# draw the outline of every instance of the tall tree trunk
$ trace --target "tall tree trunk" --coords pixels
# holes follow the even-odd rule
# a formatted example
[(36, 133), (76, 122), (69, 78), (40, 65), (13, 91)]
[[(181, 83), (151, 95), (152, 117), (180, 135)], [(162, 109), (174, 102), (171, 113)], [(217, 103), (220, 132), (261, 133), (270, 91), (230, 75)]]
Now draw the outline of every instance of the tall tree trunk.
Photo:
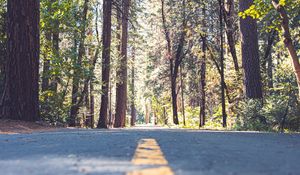
[(133, 43), (132, 56), (132, 61), (131, 78), (131, 98), (132, 96), (131, 101), (131, 126), (135, 126), (136, 120), (136, 115), (135, 98), (135, 69), (135, 43)]
[(3, 118), (31, 121), (39, 120), (39, 87), (38, 83), (39, 77), (39, 63), (40, 41), (39, 37), (40, 7), (39, 1), (33, 0), (20, 1), (18, 0), (8, 0), (7, 5), (7, 35), (8, 39), (7, 48), (8, 59), (6, 65), (4, 93), (0, 105), (0, 117)]
[(294, 71), (297, 81), (299, 93), (299, 99), (300, 97), (300, 65), (296, 50), (293, 44), (290, 32), (289, 25), (289, 18), (286, 11), (284, 7), (279, 4), (278, 0), (272, 0), (272, 3), (274, 7), (280, 15), (282, 20), (281, 26), (283, 33), (284, 39), (284, 43), (288, 50), (290, 57), (291, 57)]
[(101, 104), (100, 113), (99, 117), (98, 128), (107, 128), (108, 116), (108, 107), (109, 87), (110, 81), (109, 83), (110, 75), (110, 57), (111, 37), (111, 20), (112, 8), (112, 4), (111, 0), (104, 0), (103, 7), (103, 20), (104, 18), (103, 25), (103, 32), (102, 39), (103, 37), (102, 43), (103, 41), (102, 60), (102, 87)]
[[(245, 77), (245, 81), (246, 95), (248, 98), (257, 99), (261, 99), (263, 95), (262, 90), (262, 86), (260, 70), (260, 66), (258, 40), (257, 24), (256, 20), (250, 17), (246, 17), (245, 19), (241, 18), (240, 19), (240, 24), (242, 55), (242, 59)], [(253, 0), (239, 0), (239, 3), (240, 11), (244, 11), (249, 8), (253, 4)]]
[(126, 114), (127, 104), (127, 80), (128, 76), (127, 69), (127, 55), (128, 35), (128, 23), (130, 4), (130, 0), (123, 0), (122, 3), (123, 14), (122, 15), (122, 28), (121, 49), (121, 65), (120, 69), (117, 73), (118, 79), (119, 77), (121, 81), (117, 83), (116, 92), (116, 120), (115, 127), (125, 127)]
[(273, 60), (271, 56), (270, 55), (267, 61), (268, 65), (267, 69), (268, 83), (268, 88), (272, 89), (273, 87), (274, 89), (273, 78)]
[(238, 77), (239, 77), (239, 67), (237, 55), (235, 46), (235, 42), (234, 38), (235, 30), (234, 20), (235, 16), (234, 11), (235, 13), (234, 6), (234, 0), (226, 0), (226, 3), (223, 8), (224, 10), (224, 17), (226, 26), (226, 30), (227, 40), (229, 48), (233, 61), (235, 70)]
[[(179, 124), (178, 115), (177, 98), (176, 88), (177, 80), (177, 73), (175, 76), (174, 72), (172, 75), (171, 73), (171, 89), (172, 105), (173, 118), (173, 122), (176, 126), (177, 125)], [(173, 70), (173, 61), (171, 60), (172, 62), (170, 64), (170, 69)]]
[[(59, 41), (60, 43), (59, 36), (60, 36), (59, 29), (59, 21), (60, 20), (56, 19), (54, 21), (54, 29), (52, 33), (52, 37), (53, 53), (54, 56), (57, 60), (59, 57)], [(54, 78), (51, 83), (51, 88), (54, 92), (58, 92), (57, 91), (59, 79), (58, 75), (55, 75)]]
[[(0, 42), (0, 102), (1, 104), (1, 99), (3, 91), (4, 85), (5, 67), (6, 62), (7, 58), (6, 54), (7, 50), (6, 45), (7, 41), (6, 43), (6, 21), (4, 20), (2, 21), (0, 21), (0, 37), (2, 38), (2, 42)], [(0, 11), (0, 18), (5, 19), (6, 19), (6, 11), (2, 11), (1, 13)], [(6, 4), (6, 2), (2, 2), (1, 5)]]
[[(208, 31), (203, 31), (204, 34), (202, 36), (202, 56), (200, 68), (200, 120), (199, 127), (203, 127), (205, 125), (206, 111), (206, 63), (207, 57), (206, 59), (207, 45), (207, 37), (206, 32)], [(202, 24), (204, 29), (206, 28), (206, 9), (205, 4), (202, 10), (203, 16), (204, 16)]]
[(268, 88), (273, 88), (273, 64), (271, 55), (272, 51), (272, 47), (275, 39), (276, 34), (277, 36), (277, 32), (278, 31), (274, 30), (272, 32), (268, 34), (268, 40), (264, 56), (262, 62), (263, 72), (267, 74), (267, 82)]
[[(120, 5), (121, 7), (117, 8), (117, 25), (116, 29), (117, 31), (116, 38), (118, 45), (117, 43), (117, 48), (118, 58), (121, 58), (121, 34), (122, 30), (121, 32), (122, 26), (122, 12), (121, 14), (122, 6), (122, 2)], [(115, 116), (117, 115), (114, 115), (114, 121), (113, 123), (114, 127), (118, 128), (121, 127), (122, 120), (123, 119)], [(118, 68), (116, 72), (116, 77), (117, 81), (116, 86), (117, 87), (118, 82), (120, 78), (119, 76), (118, 78), (119, 72)], [(116, 100), (115, 105), (117, 102), (117, 97)], [(111, 91), (110, 93), (112, 93)]]
[[(49, 90), (50, 78), (49, 72), (50, 70), (50, 58), (49, 60), (50, 55), (47, 53), (45, 53), (44, 56), (43, 66), (42, 79), (42, 83), (41, 88), (42, 92), (44, 92), (48, 90)], [(46, 49), (47, 51), (51, 49), (50, 48), (49, 44), (51, 41), (51, 32), (47, 31), (45, 34), (46, 45), (47, 49)]]
[(93, 130), (95, 123), (94, 125), (95, 119), (95, 108), (94, 110), (95, 104), (95, 98), (93, 92), (94, 94), (93, 90), (94, 92), (94, 86), (92, 81), (90, 81), (90, 105), (89, 109), (90, 108), (91, 123), (91, 127)]
[(226, 107), (225, 90), (225, 83), (224, 66), (224, 61), (225, 63), (224, 54), (224, 45), (223, 28), (224, 28), (223, 19), (224, 1), (225, 0), (219, 0), (219, 5), (220, 13), (219, 11), (220, 29), (220, 41), (221, 39), (220, 46), (220, 57), (221, 65), (220, 63), (221, 75), (221, 95), (222, 111), (223, 123), (223, 127), (227, 127), (227, 120)]
[(186, 125), (186, 121), (185, 110), (184, 95), (184, 88), (183, 75), (182, 64), (180, 67), (180, 76), (181, 92), (181, 103), (182, 107), (181, 107), (182, 109), (182, 113), (184, 127)]
[(166, 107), (163, 107), (163, 112), (164, 124), (167, 125), (168, 123), (168, 118), (166, 110)]
[(88, 8), (89, 0), (85, 0), (84, 3), (84, 7), (82, 15), (81, 25), (80, 38), (79, 46), (78, 57), (74, 65), (74, 71), (72, 87), (72, 97), (70, 113), (69, 126), (73, 127), (76, 126), (76, 120), (79, 108), (80, 108), (80, 106), (78, 102), (78, 97), (83, 94), (79, 94), (79, 90), (81, 73), (81, 66), (83, 57), (85, 53), (85, 44), (86, 32), (87, 20)]
[(145, 106), (145, 123), (148, 124), (150, 123), (150, 112), (148, 102), (146, 99)]
[(183, 10), (183, 19), (181, 35), (179, 41), (176, 52), (174, 57), (171, 55), (173, 55), (171, 49), (171, 42), (170, 33), (167, 27), (166, 21), (165, 10), (165, 5), (164, 0), (161, 0), (162, 8), (162, 12), (161, 10), (163, 25), (165, 36), (167, 43), (167, 56), (170, 62), (170, 70), (171, 90), (172, 103), (173, 119), (173, 123), (177, 125), (179, 124), (178, 116), (177, 101), (177, 94), (176, 90), (177, 80), (179, 69), (179, 67), (182, 61), (183, 56), (182, 55), (183, 50), (185, 41), (186, 34), (186, 30), (185, 29), (187, 25), (186, 14), (186, 4), (185, 0), (182, 1)]
[(112, 82), (110, 80), (109, 89), (109, 127), (113, 127), (114, 119), (113, 121), (112, 114), (112, 88), (113, 90), (112, 86)]

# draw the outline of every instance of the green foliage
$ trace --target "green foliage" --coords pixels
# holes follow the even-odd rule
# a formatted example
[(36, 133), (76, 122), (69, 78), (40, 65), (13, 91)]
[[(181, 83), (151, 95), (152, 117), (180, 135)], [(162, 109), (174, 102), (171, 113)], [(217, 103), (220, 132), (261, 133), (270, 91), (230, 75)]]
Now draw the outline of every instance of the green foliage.
[[(198, 129), (199, 127), (199, 121), (200, 107), (198, 107), (194, 108), (189, 106), (185, 108), (186, 124), (186, 126), (181, 125), (183, 126), (181, 127), (193, 129)], [(179, 113), (179, 118), (181, 122), (183, 119), (181, 113)]]
[(240, 110), (238, 115), (239, 117), (235, 127), (234, 125), (234, 127), (235, 129), (240, 130), (245, 130), (264, 131), (269, 131), (272, 129), (268, 126), (267, 119), (262, 114), (262, 110), (263, 106), (261, 100), (246, 99), (246, 100), (241, 102), (240, 105)]
[(70, 103), (66, 102), (65, 101), (65, 94), (63, 93), (56, 93), (52, 91), (46, 91), (41, 94), (40, 99), (41, 111), (41, 115), (43, 120), (55, 125), (58, 123), (56, 122), (62, 123), (66, 123), (68, 116), (68, 112), (70, 107)]
[(291, 94), (296, 95), (295, 91), (290, 94), (283, 94), (275, 93), (267, 97), (263, 103), (261, 100), (257, 100), (247, 99), (240, 103), (240, 110), (238, 113), (239, 118), (234, 127), (235, 129), (240, 130), (268, 131), (299, 131), (300, 112), (299, 107), (299, 102), (295, 99), (291, 98)]

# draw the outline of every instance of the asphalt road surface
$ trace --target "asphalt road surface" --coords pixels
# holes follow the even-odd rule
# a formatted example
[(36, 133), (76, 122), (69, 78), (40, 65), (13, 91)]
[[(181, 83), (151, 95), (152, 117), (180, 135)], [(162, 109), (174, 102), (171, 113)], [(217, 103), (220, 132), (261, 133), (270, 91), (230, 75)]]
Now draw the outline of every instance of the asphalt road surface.
[(150, 174), (207, 175), (300, 175), (300, 134), (256, 133), (234, 132), (221, 132), (166, 129), (152, 128), (135, 128), (137, 129), (87, 130), (71, 129), (42, 133), (10, 135), (0, 135), (0, 175), (88, 175), (106, 174), (110, 175), (125, 174)]

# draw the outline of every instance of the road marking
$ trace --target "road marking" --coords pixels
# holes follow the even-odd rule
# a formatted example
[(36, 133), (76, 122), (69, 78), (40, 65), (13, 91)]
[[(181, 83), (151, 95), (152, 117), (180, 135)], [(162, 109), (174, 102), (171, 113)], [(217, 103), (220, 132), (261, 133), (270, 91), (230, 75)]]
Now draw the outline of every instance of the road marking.
[(174, 175), (173, 171), (172, 170), (168, 165), (168, 161), (165, 159), (164, 155), (155, 139), (144, 139), (140, 140), (138, 145), (134, 156), (131, 162), (135, 165), (142, 165), (146, 166), (148, 165), (153, 166), (157, 166), (157, 167), (138, 170), (137, 170), (127, 173), (127, 175), (154, 175), (152, 174), (159, 175)]

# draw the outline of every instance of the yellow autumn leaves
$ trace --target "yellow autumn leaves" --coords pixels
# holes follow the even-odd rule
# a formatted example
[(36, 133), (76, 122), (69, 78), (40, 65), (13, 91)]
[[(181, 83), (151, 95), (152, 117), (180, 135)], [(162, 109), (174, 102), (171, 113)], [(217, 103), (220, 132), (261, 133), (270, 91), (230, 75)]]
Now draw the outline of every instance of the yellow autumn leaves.
[[(258, 19), (264, 16), (273, 8), (271, 2), (267, 4), (265, 0), (254, 0), (253, 6), (252, 4), (247, 10), (246, 10), (242, 12), (239, 12), (239, 16), (244, 19), (249, 16), (250, 17), (255, 18), (253, 19)], [(286, 0), (279, 0), (279, 5), (284, 6), (286, 5)]]

